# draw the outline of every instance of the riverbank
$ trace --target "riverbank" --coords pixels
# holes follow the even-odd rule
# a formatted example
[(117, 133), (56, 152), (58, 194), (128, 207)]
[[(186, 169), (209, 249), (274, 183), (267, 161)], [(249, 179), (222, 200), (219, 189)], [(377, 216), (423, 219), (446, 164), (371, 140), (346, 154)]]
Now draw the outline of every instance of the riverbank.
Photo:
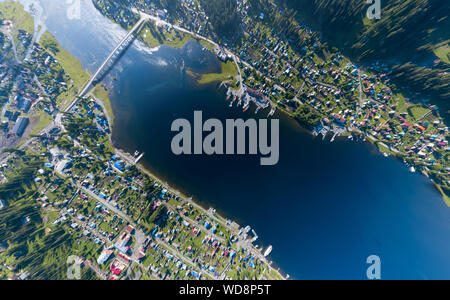
[[(409, 132), (415, 138), (417, 138), (427, 130), (427, 127), (432, 128), (427, 132), (431, 135), (441, 133), (436, 125), (430, 126), (426, 125), (426, 122), (422, 122), (425, 116), (429, 116), (432, 111), (430, 109), (426, 109), (418, 105), (414, 106), (414, 111), (411, 107), (411, 117), (406, 117), (403, 119), (400, 112), (396, 112), (395, 105), (393, 107), (389, 107), (391, 105), (386, 105), (393, 110), (390, 112), (386, 111), (381, 113), (377, 117), (382, 120), (386, 120), (385, 124), (380, 122), (379, 127), (374, 127), (375, 123), (365, 120), (369, 123), (373, 123), (367, 128), (377, 131), (376, 136), (381, 138), (375, 138), (373, 141), (382, 153), (390, 155), (394, 153), (396, 157), (407, 156), (406, 150), (404, 152), (395, 149), (395, 147), (399, 147), (398, 137), (398, 133), (393, 137), (388, 133), (397, 132), (405, 134), (403, 131), (402, 126), (399, 120), (403, 120), (404, 124), (409, 124), (405, 121), (411, 122), (414, 126), (410, 128), (415, 130), (405, 130), (407, 134)], [(371, 131), (359, 130), (364, 127), (356, 124), (361, 124), (366, 123), (360, 116), (359, 119), (353, 119), (353, 124), (348, 127), (355, 127), (357, 130), (350, 130), (345, 124), (350, 124), (349, 113), (345, 113), (346, 118), (344, 118), (337, 113), (329, 114), (320, 113), (316, 108), (314, 108), (323, 119), (327, 119), (334, 123), (336, 115), (339, 119), (336, 123), (341, 123), (346, 130), (344, 131), (360, 133), (370, 140), (372, 133), (366, 133)], [(428, 169), (428, 167), (435, 170), (435, 165), (440, 165), (440, 160), (439, 156), (443, 157), (443, 153), (438, 153), (436, 157), (432, 150), (429, 155), (425, 155), (428, 160), (421, 157), (417, 157), (411, 152), (409, 153), (408, 164), (414, 165), (416, 169), (424, 171)], [(447, 193), (449, 192), (446, 182), (442, 177), (447, 173), (443, 170), (438, 168), (436, 172), (431, 172), (430, 177), (435, 185), (439, 185), (442, 192), (444, 200), (448, 197)], [(222, 74), (204, 74), (198, 79), (198, 83), (203, 84), (218, 81), (224, 81), (231, 78), (228, 76), (226, 67), (222, 65)], [(188, 31), (182, 28), (168, 24), (167, 22), (162, 21), (158, 21), (159, 23), (155, 30), (157, 32), (164, 32), (164, 30), (168, 30), (172, 35), (181, 37), (187, 34)], [(360, 106), (365, 106), (363, 99), (366, 97), (361, 87), (359, 91)], [(333, 85), (317, 82), (321, 87), (329, 88), (333, 88)], [(441, 119), (437, 115), (435, 120), (434, 117), (428, 124), (435, 123), (436, 119), (439, 125)], [(429, 143), (424, 143), (421, 147), (415, 154), (425, 149)], [(386, 127), (387, 126), (389, 132), (385, 132), (380, 135), (379, 132)], [(360, 74), (359, 84), (362, 88), (363, 84)], [(392, 128), (388, 125), (388, 120), (393, 122)], [(299, 117), (297, 115), (293, 115), (295, 113), (289, 113), (295, 118)], [(396, 117), (398, 118), (393, 118), (391, 115), (393, 111)], [(425, 128), (421, 133), (417, 128)], [(200, 38), (193, 33), (192, 33), (192, 37)], [(202, 38), (201, 41), (207, 41), (207, 38)], [(275, 87), (279, 90), (283, 89), (278, 86)], [(279, 99), (278, 103), (281, 101), (285, 101), (285, 99)], [(407, 149), (409, 145), (402, 145)], [(439, 150), (444, 151), (441, 145)], [(276, 99), (271, 99), (274, 104)], [(192, 72), (189, 73), (192, 75), (197, 75)], [(282, 107), (281, 103), (276, 106)], [(229, 74), (236, 74), (234, 71)], [(383, 147), (387, 150), (382, 151)], [(383, 119), (379, 118), (383, 115)], [(305, 123), (309, 123), (308, 119)], [(388, 112), (389, 116), (385, 114)], [(297, 97), (293, 98), (298, 100)], [(237, 57), (236, 60), (240, 60)], [(241, 60), (240, 63), (244, 63)], [(368, 74), (372, 74), (369, 71)], [(364, 83), (365, 86), (368, 83)], [(416, 144), (412, 145), (416, 147)], [(250, 66), (249, 68), (253, 70)], [(379, 107), (384, 107), (380, 105)], [(446, 201), (447, 205), (448, 201)]]
[[(167, 46), (173, 48), (182, 48), (190, 41), (197, 41), (206, 49), (213, 53), (216, 47), (217, 46), (204, 40), (200, 39), (189, 33), (177, 30), (167, 25), (157, 24), (152, 20), (149, 20), (138, 34), (138, 39), (151, 49), (163, 46)], [(197, 79), (197, 83), (202, 84), (206, 84), (216, 82), (229, 81), (235, 79), (238, 75), (238, 69), (233, 61), (229, 61), (225, 62), (221, 62), (221, 73), (215, 73), (197, 74), (191, 70), (187, 70), (187, 73), (193, 76)]]
[[(151, 178), (158, 184), (169, 192), (179, 197), (179, 202), (184, 203), (189, 203), (206, 215), (207, 215), (215, 222), (226, 228), (232, 234), (239, 236), (239, 232), (244, 229), (232, 220), (225, 218), (217, 213), (215, 209), (211, 207), (207, 209), (194, 201), (189, 196), (174, 188), (170, 187), (170, 183), (166, 182), (157, 176), (149, 169), (141, 163), (136, 163), (136, 157), (130, 154), (125, 151), (114, 146), (112, 141), (111, 134), (109, 134), (109, 138), (112, 148), (116, 155), (129, 164), (135, 166), (143, 173)], [(267, 276), (271, 280), (283, 280), (287, 279), (280, 269), (273, 267), (271, 262), (267, 261), (262, 252), (265, 249), (258, 249), (250, 242), (246, 242), (241, 245), (247, 250), (251, 251), (255, 256), (264, 261), (269, 269), (269, 274), (260, 274)], [(105, 114), (108, 119), (111, 119), (106, 110)], [(98, 99), (99, 101), (103, 101), (102, 99)], [(110, 124), (111, 127), (114, 124)]]
[[(338, 278), (362, 278), (366, 273), (361, 268), (369, 254), (380, 254), (384, 263), (383, 278), (415, 278), (419, 272), (430, 278), (448, 277), (448, 221), (448, 212), (438, 194), (424, 177), (409, 172), (397, 160), (385, 158), (368, 143), (353, 143), (344, 139), (337, 139), (335, 143), (324, 142), (320, 139), (314, 139), (291, 118), (280, 117), (281, 158), (279, 166), (271, 168), (261, 168), (248, 157), (173, 157), (170, 152), (170, 125), (174, 118), (190, 118), (194, 109), (199, 109), (218, 119), (254, 118), (252, 106), (246, 114), (236, 107), (228, 108), (222, 93), (218, 93), (214, 83), (209, 87), (192, 85), (192, 80), (180, 72), (180, 64), (186, 56), (186, 52), (162, 47), (151, 55), (140, 47), (131, 47), (110, 74), (117, 78), (113, 88), (109, 87), (116, 114), (115, 139), (120, 147), (133, 154), (135, 150), (146, 152), (143, 164), (182, 191), (186, 191), (205, 207), (217, 207), (219, 214), (237, 220), (241, 224), (251, 224), (261, 237), (260, 245), (275, 245), (270, 258), (295, 278), (323, 279)], [(110, 42), (120, 40), (124, 33), (96, 12), (83, 6), (83, 20), (70, 22), (65, 19), (64, 4), (48, 4), (54, 12), (46, 23), (65, 47), (82, 60), (85, 68), (94, 71), (105, 57), (105, 50), (114, 47)], [(259, 116), (266, 117), (264, 110)]]
[[(58, 61), (63, 61), (62, 65), (63, 69), (67, 68), (67, 72), (72, 79), (71, 85), (74, 87), (72, 94), (67, 93), (60, 96), (62, 101), (58, 101), (58, 105), (62, 110), (76, 98), (77, 93), (89, 79), (89, 72), (83, 69), (81, 62), (75, 59), (68, 51), (64, 50), (54, 37), (48, 32), (42, 40), (42, 41), (48, 48)], [(106, 116), (112, 129), (114, 122), (114, 113), (110, 102), (108, 90), (101, 85), (97, 85), (90, 91), (89, 95), (96, 96), (97, 100), (102, 102), (102, 106), (104, 113)], [(171, 188), (170, 191), (176, 194), (180, 194), (184, 201), (188, 202), (194, 205), (204, 213), (208, 213), (208, 210), (202, 208), (197, 204), (191, 201), (185, 196)], [(110, 145), (105, 145), (108, 150), (111, 149), (119, 154), (124, 160), (129, 161), (131, 156), (113, 147)], [(168, 184), (164, 184), (155, 177), (150, 171), (145, 169), (141, 165), (137, 165), (143, 173), (159, 182), (163, 186)], [(271, 279), (284, 279), (276, 270), (271, 268), (269, 273), (271, 273)], [(222, 224), (226, 223), (226, 219), (214, 213), (210, 216)], [(251, 251), (259, 255), (262, 255), (255, 249), (251, 247)], [(134, 164), (131, 159), (130, 164)]]

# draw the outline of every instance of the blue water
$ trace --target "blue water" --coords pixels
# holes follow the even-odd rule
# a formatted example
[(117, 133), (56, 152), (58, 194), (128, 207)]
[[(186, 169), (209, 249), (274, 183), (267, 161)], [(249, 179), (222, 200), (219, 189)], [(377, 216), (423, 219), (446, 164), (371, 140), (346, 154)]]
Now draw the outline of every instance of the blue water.
[[(298, 279), (366, 279), (367, 256), (378, 255), (381, 259), (381, 274), (383, 279), (450, 279), (450, 211), (428, 179), (418, 174), (411, 174), (404, 165), (395, 159), (382, 157), (370, 144), (338, 140), (332, 144), (313, 137), (293, 120), (277, 113), (276, 118), (280, 118), (280, 163), (272, 167), (260, 167), (258, 157), (205, 157), (201, 156), (175, 157), (170, 150), (170, 126), (173, 120), (182, 117), (192, 120), (194, 110), (202, 110), (205, 118), (248, 118), (254, 116), (252, 110), (246, 113), (236, 108), (229, 108), (224, 98), (224, 91), (218, 89), (216, 85), (196, 86), (181, 69), (182, 62), (198, 70), (215, 66), (208, 57), (202, 55), (203, 63), (194, 60), (199, 51), (193, 43), (181, 51), (163, 47), (157, 51), (149, 51), (136, 44), (126, 54), (105, 82), (109, 84), (116, 118), (113, 137), (116, 145), (133, 152), (137, 150), (146, 152), (144, 163), (150, 170), (206, 207), (213, 206), (220, 212), (243, 225), (251, 225), (260, 236), (259, 244), (275, 246), (270, 258), (285, 272)], [(64, 16), (64, 1), (43, 0), (49, 14), (47, 24), (49, 29), (65, 47), (82, 60), (85, 67), (93, 71), (125, 32), (101, 16), (88, 2), (83, 4), (81, 20), (67, 20)]]

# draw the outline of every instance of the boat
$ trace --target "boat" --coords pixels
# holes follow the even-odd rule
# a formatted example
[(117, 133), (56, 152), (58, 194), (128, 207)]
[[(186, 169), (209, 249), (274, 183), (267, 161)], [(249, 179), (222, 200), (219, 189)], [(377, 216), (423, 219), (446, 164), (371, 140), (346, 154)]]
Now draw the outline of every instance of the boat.
[(275, 105), (271, 110), (268, 115), (268, 117), (270, 117), (274, 115), (277, 109), (277, 108)]
[(243, 111), (244, 112), (246, 112), (248, 110), (250, 106), (250, 102), (247, 102), (249, 103), (245, 104)]
[(231, 98), (232, 94), (230, 90), (231, 89), (228, 89), (227, 94), (227, 101)]
[(412, 166), (409, 168), (410, 172), (415, 173), (416, 172), (416, 168), (415, 170), (414, 166)]
[(272, 245), (271, 244), (266, 250), (264, 253), (264, 257), (265, 257), (269, 256), (273, 249)]

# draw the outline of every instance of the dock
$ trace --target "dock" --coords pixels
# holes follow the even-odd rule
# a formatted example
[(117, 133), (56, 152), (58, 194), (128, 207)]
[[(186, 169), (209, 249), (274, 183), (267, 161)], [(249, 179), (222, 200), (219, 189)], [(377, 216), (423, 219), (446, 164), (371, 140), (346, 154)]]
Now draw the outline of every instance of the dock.
[(268, 115), (268, 117), (270, 117), (274, 115), (277, 110), (277, 106), (273, 106), (271, 110)]
[(135, 164), (138, 164), (140, 160), (144, 157), (145, 153), (143, 153), (139, 155), (135, 161)]

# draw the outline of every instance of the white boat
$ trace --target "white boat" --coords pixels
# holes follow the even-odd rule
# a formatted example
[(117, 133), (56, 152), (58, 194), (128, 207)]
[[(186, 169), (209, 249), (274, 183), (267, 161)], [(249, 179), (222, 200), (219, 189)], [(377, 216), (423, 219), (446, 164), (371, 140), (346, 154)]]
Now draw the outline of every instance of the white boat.
[(266, 250), (264, 253), (264, 257), (267, 257), (271, 253), (273, 249), (272, 245), (271, 244)]
[(416, 172), (416, 168), (415, 170), (414, 166), (411, 166), (409, 170), (411, 171), (409, 172), (415, 173)]

